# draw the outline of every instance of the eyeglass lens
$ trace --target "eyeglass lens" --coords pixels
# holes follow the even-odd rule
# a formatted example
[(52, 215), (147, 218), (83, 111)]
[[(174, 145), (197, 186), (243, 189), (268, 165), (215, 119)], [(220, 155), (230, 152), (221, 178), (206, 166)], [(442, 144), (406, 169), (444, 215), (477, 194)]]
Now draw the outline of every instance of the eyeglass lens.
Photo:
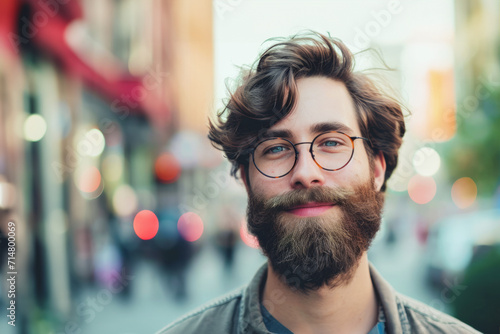
[[(296, 152), (292, 143), (285, 139), (279, 138), (271, 138), (260, 143), (255, 149), (253, 156), (255, 165), (259, 171), (265, 175), (272, 177), (279, 177), (287, 174), (294, 166), (296, 162)], [(312, 152), (314, 160), (324, 169), (329, 170), (337, 170), (345, 166), (351, 160), (353, 153), (353, 142), (350, 137), (344, 134), (335, 132), (330, 132), (321, 135), (316, 138), (312, 144)]]

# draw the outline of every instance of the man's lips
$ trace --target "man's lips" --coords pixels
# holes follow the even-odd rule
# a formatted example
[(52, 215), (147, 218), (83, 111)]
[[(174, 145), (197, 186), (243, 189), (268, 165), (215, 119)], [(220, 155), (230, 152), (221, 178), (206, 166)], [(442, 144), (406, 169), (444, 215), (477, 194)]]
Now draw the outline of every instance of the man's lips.
[(287, 211), (288, 212), (298, 216), (306, 217), (315, 216), (319, 215), (333, 207), (336, 204), (332, 203), (309, 203), (307, 204), (295, 206)]

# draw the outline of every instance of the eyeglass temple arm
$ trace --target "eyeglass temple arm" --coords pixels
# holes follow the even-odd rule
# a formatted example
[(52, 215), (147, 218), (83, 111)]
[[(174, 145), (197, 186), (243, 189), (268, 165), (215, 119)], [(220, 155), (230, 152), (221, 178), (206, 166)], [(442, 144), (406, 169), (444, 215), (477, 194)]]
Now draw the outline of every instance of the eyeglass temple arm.
[(373, 147), (373, 145), (370, 139), (364, 137), (356, 136), (352, 136), (354, 137), (350, 137), (353, 141), (357, 139), (362, 139), (366, 141), (370, 144), (371, 147)]

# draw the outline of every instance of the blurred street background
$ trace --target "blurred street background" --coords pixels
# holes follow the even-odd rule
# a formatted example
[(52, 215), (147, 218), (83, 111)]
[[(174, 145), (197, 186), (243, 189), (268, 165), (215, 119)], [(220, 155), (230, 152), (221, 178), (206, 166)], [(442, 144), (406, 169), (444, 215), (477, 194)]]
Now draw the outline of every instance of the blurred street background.
[[(389, 183), (382, 227), (368, 254), (371, 262), (398, 291), (453, 315), (485, 333), (500, 333), (500, 2), (496, 0), (360, 0), (354, 1), (320, 0), (0, 0), (0, 333), (114, 333), (129, 334), (152, 333), (203, 303), (246, 284), (265, 260), (245, 225), (246, 194), (243, 185), (229, 176), (229, 164), (207, 139), (207, 119), (221, 110), (242, 66), (250, 66), (261, 51), (274, 42), (269, 38), (289, 36), (310, 29), (342, 39), (358, 56), (357, 69), (381, 73), (411, 110), (398, 167)], [(381, 66), (377, 52), (394, 71), (373, 71)]]

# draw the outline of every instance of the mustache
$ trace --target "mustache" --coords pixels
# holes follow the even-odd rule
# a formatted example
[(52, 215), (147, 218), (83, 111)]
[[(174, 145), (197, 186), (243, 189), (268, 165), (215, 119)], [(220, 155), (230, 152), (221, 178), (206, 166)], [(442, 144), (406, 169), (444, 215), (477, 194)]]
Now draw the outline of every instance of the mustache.
[(332, 187), (318, 186), (306, 189), (298, 189), (270, 198), (264, 202), (263, 210), (284, 211), (289, 210), (296, 206), (305, 205), (311, 202), (326, 203), (332, 203), (338, 205), (344, 205), (350, 197), (354, 195), (355, 191), (339, 187)]

